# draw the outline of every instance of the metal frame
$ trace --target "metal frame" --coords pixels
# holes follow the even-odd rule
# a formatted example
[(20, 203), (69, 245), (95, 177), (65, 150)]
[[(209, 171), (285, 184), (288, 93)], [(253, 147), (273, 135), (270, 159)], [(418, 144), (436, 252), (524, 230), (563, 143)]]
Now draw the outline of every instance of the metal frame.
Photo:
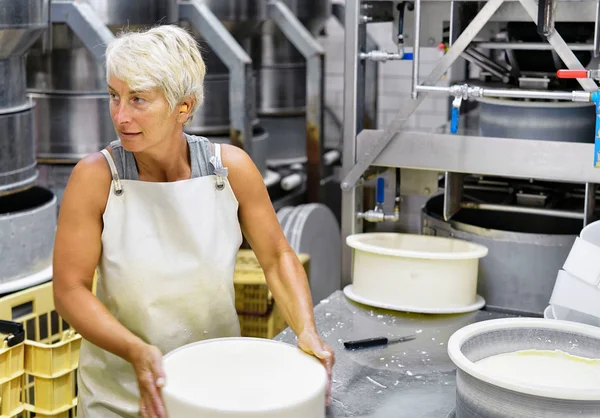
[(322, 157), (324, 153), (324, 80), (325, 76), (324, 61), (325, 54), (323, 48), (282, 0), (270, 0), (267, 9), (268, 16), (274, 22), (284, 35), (306, 59), (306, 69), (307, 73), (306, 86), (306, 136), (307, 158), (307, 198), (309, 202), (321, 202), (321, 183), (323, 176), (323, 166)]
[[(360, 0), (352, 7), (346, 7), (346, 21), (344, 101), (344, 137), (342, 227), (342, 239), (344, 243), (347, 236), (363, 230), (356, 213), (362, 211), (361, 190), (363, 173), (371, 166), (397, 167), (446, 172), (449, 185), (447, 189), (448, 213), (461, 205), (458, 191), (462, 174), (490, 175), (586, 184), (586, 203), (583, 213), (571, 213), (562, 215), (584, 219), (584, 224), (590, 221), (594, 209), (596, 184), (600, 182), (600, 171), (593, 167), (594, 146), (590, 144), (524, 140), (455, 135), (409, 131), (405, 127), (406, 121), (422, 102), (427, 93), (457, 94), (457, 88), (435, 88), (437, 82), (468, 47), (488, 21), (496, 21), (492, 18), (505, 2), (512, 9), (518, 1), (530, 19), (537, 23), (538, 8), (536, 0), (488, 0), (477, 15), (456, 39), (428, 76), (419, 84), (419, 61), (421, 0), (415, 0), (415, 8), (412, 99), (403, 104), (395, 119), (383, 130), (363, 130), (360, 121), (357, 100), (360, 92), (364, 87), (360, 85), (360, 61), (357, 53), (361, 48), (358, 33), (362, 21)], [(581, 64), (556, 30), (552, 30), (547, 39), (550, 46), (570, 69), (583, 69)], [(579, 79), (584, 92), (561, 92), (561, 99), (591, 101), (590, 92), (598, 90), (597, 84), (591, 79)], [(352, 254), (350, 249), (344, 246), (342, 273), (342, 285), (351, 283)], [(517, 90), (487, 89), (487, 93), (510, 97), (526, 94)], [(456, 2), (445, 0), (426, 0), (433, 3), (448, 2), (452, 11)], [(598, 51), (600, 38), (596, 35), (593, 50)], [(535, 92), (536, 97), (544, 97), (543, 92)], [(597, 33), (599, 17), (595, 16)], [(476, 93), (482, 96), (485, 88)]]
[(233, 144), (245, 150), (253, 158), (253, 132), (250, 117), (255, 99), (252, 84), (253, 72), (251, 59), (245, 51), (204, 2), (197, 0), (179, 0), (179, 19), (189, 21), (203, 37), (212, 50), (227, 67), (230, 73), (229, 87), (230, 137)]
[(106, 46), (114, 39), (114, 35), (110, 30), (100, 19), (92, 8), (87, 4), (78, 2), (61, 0), (52, 0), (50, 3), (50, 19), (51, 23), (64, 23), (68, 25), (99, 62), (104, 62), (105, 58)]

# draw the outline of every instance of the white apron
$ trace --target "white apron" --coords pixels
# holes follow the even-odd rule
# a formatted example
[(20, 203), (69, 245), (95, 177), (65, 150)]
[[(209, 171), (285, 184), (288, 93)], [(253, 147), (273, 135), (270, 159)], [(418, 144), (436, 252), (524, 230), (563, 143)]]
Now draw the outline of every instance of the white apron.
[[(240, 330), (236, 311), (233, 277), (237, 254), (243, 239), (238, 218), (238, 203), (227, 180), (227, 169), (222, 166), (218, 143), (211, 161), (216, 168), (215, 175), (199, 177), (181, 181), (161, 183), (119, 179), (112, 157), (104, 150), (113, 178), (105, 212), (103, 216), (102, 253), (98, 268), (97, 297), (123, 325), (147, 343), (157, 346), (163, 354), (188, 343), (211, 338), (239, 336)], [(79, 399), (78, 418), (139, 417), (139, 390), (133, 367), (126, 361), (84, 340), (82, 344), (78, 380)]]

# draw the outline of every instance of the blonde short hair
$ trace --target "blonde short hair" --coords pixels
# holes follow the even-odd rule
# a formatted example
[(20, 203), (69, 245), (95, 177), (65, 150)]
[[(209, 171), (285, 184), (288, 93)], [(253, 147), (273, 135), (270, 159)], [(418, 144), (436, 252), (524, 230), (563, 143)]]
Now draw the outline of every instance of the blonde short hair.
[(203, 103), (204, 95), (204, 79), (206, 71), (205, 64), (197, 44), (193, 37), (184, 29), (174, 25), (162, 25), (142, 32), (122, 32), (108, 46), (106, 52), (106, 69), (107, 81), (110, 76), (114, 76), (125, 82), (131, 89), (141, 91), (159, 88), (163, 91), (172, 112), (184, 97), (195, 97), (195, 104), (190, 113), (189, 122), (195, 110)]

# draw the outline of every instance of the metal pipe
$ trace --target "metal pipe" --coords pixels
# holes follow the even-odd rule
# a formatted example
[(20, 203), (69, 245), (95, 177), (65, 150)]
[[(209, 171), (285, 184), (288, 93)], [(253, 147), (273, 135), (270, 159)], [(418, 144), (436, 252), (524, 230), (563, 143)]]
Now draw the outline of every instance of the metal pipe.
[[(581, 102), (590, 102), (590, 94), (586, 92), (576, 91), (570, 92), (535, 90), (503, 89), (493, 89), (474, 87), (469, 87), (466, 89), (470, 90), (470, 97), (484, 97), (507, 98), (538, 99), (574, 101)], [(418, 86), (417, 90), (421, 92), (452, 95), (456, 91), (465, 90), (459, 86), (443, 87), (437, 86)]]
[[(528, 90), (506, 89), (494, 89), (482, 88), (482, 97), (510, 98), (537, 99), (562, 100), (573, 101), (575, 92), (559, 92), (539, 90)], [(588, 98), (589, 94), (587, 94)]]
[[(553, 46), (547, 43), (523, 42), (473, 42), (473, 45), (483, 49), (518, 50), (553, 50)], [(590, 44), (568, 44), (568, 47), (573, 51), (594, 51), (594, 45)]]
[(386, 51), (376, 50), (372, 50), (367, 53), (361, 52), (358, 57), (362, 60), (370, 60), (375, 61), (386, 62), (389, 60), (402, 60), (405, 54), (401, 53), (391, 53)]
[(309, 202), (319, 202), (321, 198), (321, 182), (323, 174), (322, 156), (324, 151), (323, 143), (324, 139), (323, 129), (324, 125), (324, 49), (282, 0), (273, 0), (268, 3), (268, 10), (269, 16), (285, 36), (303, 56), (306, 60), (306, 69), (307, 73), (306, 84), (306, 104), (307, 170), (307, 197)]
[(480, 203), (466, 202), (461, 202), (461, 208), (466, 209), (484, 210), (504, 212), (530, 214), (535, 215), (560, 217), (574, 219), (584, 219), (584, 213), (571, 211), (550, 209), (530, 208), (526, 207)]
[(418, 95), (417, 87), (419, 83), (419, 74), (420, 52), (420, 36), (421, 14), (421, 0), (415, 0), (414, 13), (414, 25), (415, 29), (414, 40), (413, 52), (412, 75), (412, 82), (411, 95), (412, 99), (417, 99)]

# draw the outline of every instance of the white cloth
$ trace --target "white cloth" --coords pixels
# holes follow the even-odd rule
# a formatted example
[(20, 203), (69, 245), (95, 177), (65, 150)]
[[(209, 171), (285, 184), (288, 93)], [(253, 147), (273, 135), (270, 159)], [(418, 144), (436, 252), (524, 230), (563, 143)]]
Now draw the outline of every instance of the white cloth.
[[(147, 343), (157, 346), (163, 354), (183, 345), (204, 339), (233, 336), (239, 336), (240, 330), (236, 311), (233, 277), (237, 254), (242, 241), (242, 235), (238, 217), (238, 203), (227, 180), (227, 169), (222, 166), (219, 145), (215, 145), (212, 161), (216, 169), (214, 175), (194, 178), (181, 181), (160, 183), (119, 179), (110, 153), (103, 151), (111, 169), (113, 179), (105, 212), (103, 216), (102, 253), (98, 269), (97, 296), (123, 325)], [(78, 379), (79, 397), (78, 418), (139, 417), (139, 390), (133, 367), (122, 359), (84, 340), (82, 344)]]

